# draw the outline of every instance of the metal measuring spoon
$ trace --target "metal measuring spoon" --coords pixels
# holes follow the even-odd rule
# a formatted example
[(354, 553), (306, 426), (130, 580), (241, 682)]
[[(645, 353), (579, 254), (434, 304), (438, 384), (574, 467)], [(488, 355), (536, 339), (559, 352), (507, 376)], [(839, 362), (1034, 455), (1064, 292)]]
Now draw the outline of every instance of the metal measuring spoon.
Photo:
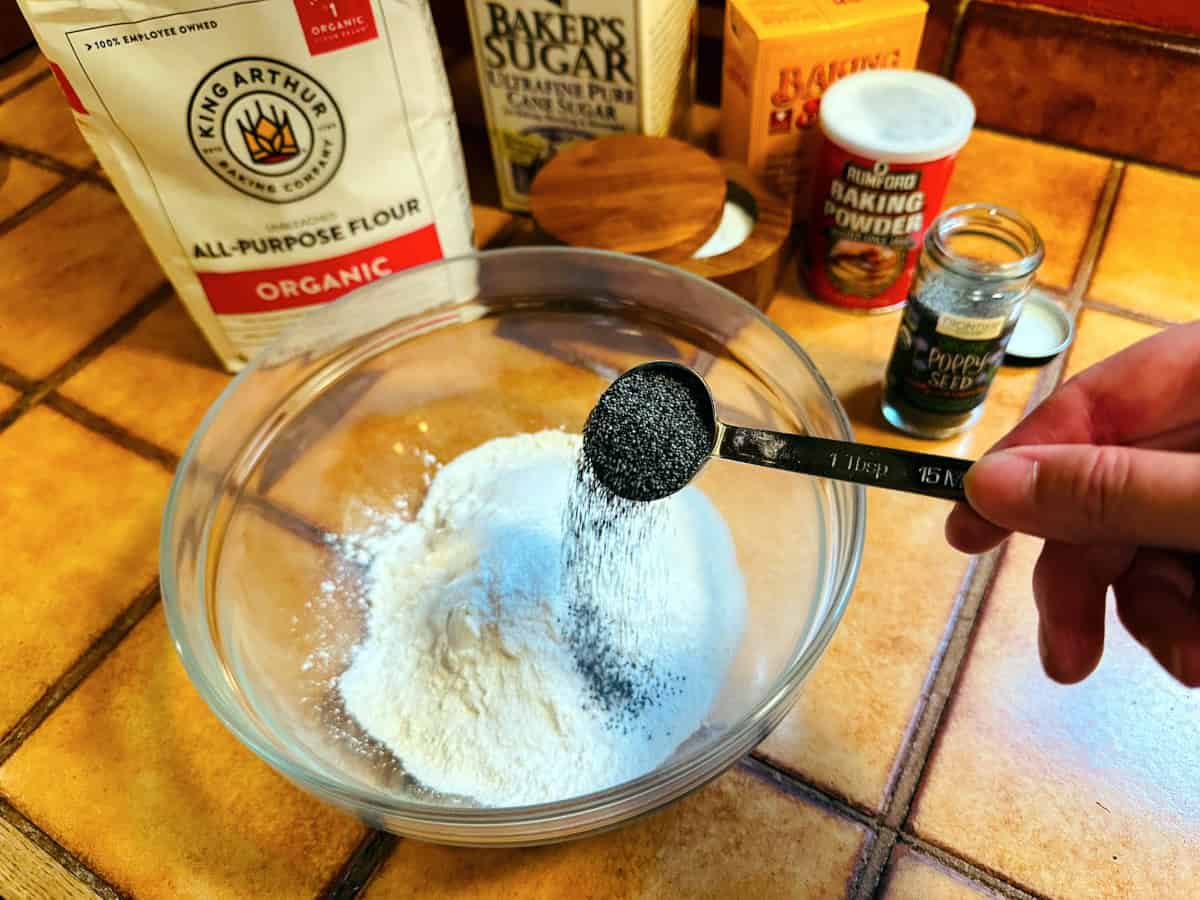
[(702, 377), (684, 365), (663, 361), (643, 364), (627, 371), (607, 388), (589, 417), (583, 438), (584, 453), (598, 480), (613, 493), (628, 500), (647, 501), (661, 499), (684, 488), (713, 457), (843, 481), (953, 500), (965, 500), (962, 480), (972, 462), (968, 460), (727, 424), (718, 420), (712, 395)]

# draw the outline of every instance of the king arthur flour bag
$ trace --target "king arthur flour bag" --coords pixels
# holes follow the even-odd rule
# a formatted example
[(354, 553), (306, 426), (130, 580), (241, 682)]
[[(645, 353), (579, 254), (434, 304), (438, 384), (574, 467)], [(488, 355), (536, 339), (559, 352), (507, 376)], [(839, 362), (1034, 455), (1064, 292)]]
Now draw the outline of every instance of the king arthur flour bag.
[[(264, 343), (311, 307), (402, 269), (466, 252), (472, 247), (471, 217), (461, 147), (433, 25), (426, 0), (233, 0), (215, 5), (189, 0), (18, 0), (74, 111), (78, 123), (188, 309), (226, 366), (236, 370)], [(447, 300), (471, 290), (469, 285), (446, 285)]]

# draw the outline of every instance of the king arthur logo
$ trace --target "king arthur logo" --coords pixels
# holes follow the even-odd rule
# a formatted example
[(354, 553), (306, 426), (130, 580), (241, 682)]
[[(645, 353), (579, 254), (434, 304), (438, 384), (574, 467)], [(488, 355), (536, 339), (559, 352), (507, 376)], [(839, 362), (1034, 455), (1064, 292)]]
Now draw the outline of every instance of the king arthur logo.
[(300, 153), (287, 112), (280, 113), (274, 105), (269, 106), (269, 113), (265, 113), (260, 102), (256, 103), (257, 119), (252, 119), (248, 111), (243, 122), (239, 122), (246, 146), (253, 161), (265, 165), (275, 165), (288, 161)]
[(228, 61), (209, 72), (197, 85), (188, 107), (188, 127), (194, 150), (206, 167), (235, 190), (265, 202), (283, 204), (298, 201), (316, 194), (330, 182), (340, 167), (345, 151), (345, 126), (338, 106), (323, 84), (296, 67), (269, 58), (247, 57)]

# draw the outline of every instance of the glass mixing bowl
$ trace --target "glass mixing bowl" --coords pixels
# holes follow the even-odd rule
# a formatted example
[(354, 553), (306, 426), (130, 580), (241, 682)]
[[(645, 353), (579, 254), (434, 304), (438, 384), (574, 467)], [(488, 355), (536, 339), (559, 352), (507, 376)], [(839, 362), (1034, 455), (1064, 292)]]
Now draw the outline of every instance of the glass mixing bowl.
[(317, 309), (258, 356), (229, 386), (205, 417), (179, 466), (167, 505), (161, 543), (161, 576), (169, 626), (191, 680), (224, 724), (258, 755), (298, 785), (386, 830), (436, 842), (481, 845), (544, 843), (604, 830), (662, 806), (711, 780), (759, 743), (784, 716), (840, 621), (858, 570), (864, 527), (864, 496), (858, 487), (714, 459), (697, 481), (729, 525), (747, 588), (746, 630), (708, 721), (656, 770), (600, 792), (533, 806), (491, 809), (432, 793), (404, 773), (403, 763), (370, 739), (341, 708), (334, 683), (363, 633), (365, 611), (353, 588), (368, 559), (338, 538), (370, 522), (373, 511), (419, 506), (434, 465), (496, 436), (561, 427), (577, 433), (606, 384), (630, 366), (654, 359), (682, 361), (706, 377), (724, 421), (850, 440), (850, 426), (840, 405), (802, 348), (756, 310), (725, 289), (678, 269), (628, 256), (563, 248), (533, 248), (491, 252), (431, 264), (363, 287), (337, 302)]

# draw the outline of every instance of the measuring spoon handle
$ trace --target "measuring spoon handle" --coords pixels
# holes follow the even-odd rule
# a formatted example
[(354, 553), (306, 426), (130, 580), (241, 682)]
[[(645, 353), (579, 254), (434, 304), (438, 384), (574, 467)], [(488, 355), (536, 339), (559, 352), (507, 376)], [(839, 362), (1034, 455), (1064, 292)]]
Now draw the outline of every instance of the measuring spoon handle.
[(791, 471), (848, 482), (959, 501), (965, 500), (962, 480), (973, 461), (968, 460), (800, 435), (723, 424), (715, 453), (720, 458)]

